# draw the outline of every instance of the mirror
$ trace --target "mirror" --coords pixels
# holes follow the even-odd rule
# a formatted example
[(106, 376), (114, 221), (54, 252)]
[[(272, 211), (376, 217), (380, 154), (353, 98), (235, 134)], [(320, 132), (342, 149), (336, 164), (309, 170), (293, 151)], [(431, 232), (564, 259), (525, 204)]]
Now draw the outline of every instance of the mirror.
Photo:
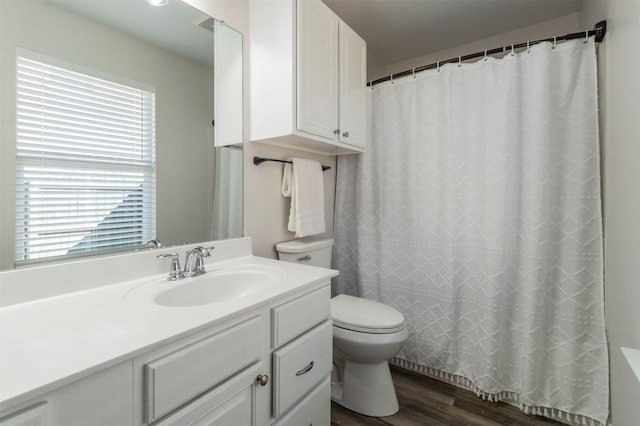
[[(16, 60), (22, 51), (30, 58), (45, 58), (43, 62), (68, 65), (70, 70), (137, 87), (148, 88), (155, 96), (153, 137), (155, 144), (155, 232), (146, 234), (143, 240), (158, 239), (166, 246), (242, 236), (242, 34), (179, 0), (171, 0), (163, 7), (152, 6), (144, 0), (1, 0), (0, 5), (0, 233), (0, 270), (13, 268), (17, 243), (15, 237), (21, 211), (16, 205), (16, 150), (18, 107)], [(132, 197), (130, 192), (104, 216), (99, 227)], [(80, 243), (74, 249), (64, 248), (62, 255), (79, 251)], [(90, 238), (80, 233), (77, 240), (87, 244)], [(39, 167), (37, 156), (29, 160), (34, 167)], [(43, 261), (36, 258), (23, 264)], [(137, 248), (121, 246), (122, 251)], [(100, 255), (107, 251), (98, 251), (91, 254)], [(44, 260), (60, 260), (53, 256)]]

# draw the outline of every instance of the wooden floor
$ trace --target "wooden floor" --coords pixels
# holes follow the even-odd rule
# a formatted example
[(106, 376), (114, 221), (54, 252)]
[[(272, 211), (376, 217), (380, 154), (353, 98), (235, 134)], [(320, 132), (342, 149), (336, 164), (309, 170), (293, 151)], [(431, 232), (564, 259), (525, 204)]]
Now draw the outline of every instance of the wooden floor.
[(518, 408), (505, 403), (485, 401), (471, 392), (438, 380), (392, 366), (392, 374), (400, 407), (399, 412), (392, 416), (377, 418), (363, 416), (348, 410), (332, 402), (331, 424), (335, 426), (384, 425), (406, 426), (421, 425), (480, 425), (485, 426), (508, 425), (559, 425), (563, 424), (543, 417), (524, 414)]

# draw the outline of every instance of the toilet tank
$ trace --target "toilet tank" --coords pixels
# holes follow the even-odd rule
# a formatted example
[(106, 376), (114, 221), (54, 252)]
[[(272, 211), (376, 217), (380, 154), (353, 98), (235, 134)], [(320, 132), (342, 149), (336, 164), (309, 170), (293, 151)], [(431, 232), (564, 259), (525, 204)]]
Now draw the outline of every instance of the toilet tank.
[(276, 247), (280, 260), (285, 261), (327, 268), (331, 268), (332, 258), (332, 249), (334, 241), (332, 238), (325, 238), (311, 237), (288, 241), (277, 244)]

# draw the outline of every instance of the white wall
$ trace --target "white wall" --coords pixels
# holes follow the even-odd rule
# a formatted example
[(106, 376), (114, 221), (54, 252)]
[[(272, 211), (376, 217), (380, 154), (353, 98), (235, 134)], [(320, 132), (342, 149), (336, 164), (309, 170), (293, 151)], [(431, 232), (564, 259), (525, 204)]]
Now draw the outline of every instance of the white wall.
[(367, 81), (371, 81), (376, 79), (381, 78), (386, 76), (386, 65), (375, 55), (369, 50), (367, 52)]
[(575, 13), (516, 30), (451, 48), (387, 65), (386, 68), (386, 75), (412, 69), (412, 68), (430, 64), (464, 55), (498, 47), (510, 44), (516, 44), (527, 41), (551, 37), (579, 31), (579, 14)]
[(604, 175), (605, 205), (605, 306), (610, 349), (611, 421), (616, 426), (640, 424), (640, 385), (620, 351), (621, 346), (640, 349), (640, 53), (640, 2), (636, 0), (599, 0), (584, 2), (580, 13), (581, 25), (588, 27), (603, 19), (607, 20), (608, 30), (604, 41), (599, 48), (600, 80), (600, 109), (603, 117)]
[(0, 80), (2, 88), (0, 118), (0, 235), (0, 270), (13, 268), (14, 234), (15, 82), (14, 47), (19, 46), (85, 67), (155, 87), (157, 115), (156, 130), (157, 180), (157, 236), (166, 244), (206, 241), (210, 238), (211, 216), (211, 197), (203, 196), (213, 192), (212, 180), (208, 178), (211, 151), (208, 145), (208, 126), (213, 116), (213, 90), (211, 69), (168, 52), (41, 1), (2, 1), (0, 32)]
[(251, 162), (254, 155), (279, 159), (285, 159), (290, 156), (297, 156), (315, 160), (332, 168), (324, 173), (326, 235), (332, 236), (333, 232), (333, 215), (335, 195), (335, 189), (336, 157), (318, 155), (252, 142), (245, 145), (245, 235), (253, 237), (255, 255), (273, 258), (277, 257), (274, 245), (279, 242), (290, 240), (294, 238), (294, 234), (286, 229), (289, 215), (290, 199), (281, 196), (282, 165), (275, 163), (264, 163), (257, 167)]

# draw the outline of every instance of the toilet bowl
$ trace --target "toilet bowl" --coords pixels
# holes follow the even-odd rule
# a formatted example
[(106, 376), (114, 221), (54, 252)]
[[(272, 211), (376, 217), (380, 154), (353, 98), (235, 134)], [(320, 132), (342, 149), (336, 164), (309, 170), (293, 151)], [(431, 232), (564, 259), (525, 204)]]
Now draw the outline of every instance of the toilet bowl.
[[(379, 417), (388, 416), (397, 412), (399, 407), (388, 364), (388, 360), (397, 354), (408, 336), (404, 316), (396, 309), (378, 302), (347, 295), (338, 295), (331, 300), (331, 314), (333, 321), (333, 338), (334, 364), (331, 376), (331, 397), (333, 401), (351, 410), (368, 416)], [(281, 260), (330, 268), (333, 239), (321, 238), (308, 238), (279, 243), (276, 247)]]
[(333, 321), (334, 365), (335, 372), (332, 376), (332, 400), (350, 410), (366, 415), (376, 417), (388, 416), (397, 412), (399, 407), (388, 364), (388, 360), (397, 354), (408, 336), (403, 315), (392, 307), (373, 301), (346, 295), (338, 295), (331, 300), (331, 309)]

